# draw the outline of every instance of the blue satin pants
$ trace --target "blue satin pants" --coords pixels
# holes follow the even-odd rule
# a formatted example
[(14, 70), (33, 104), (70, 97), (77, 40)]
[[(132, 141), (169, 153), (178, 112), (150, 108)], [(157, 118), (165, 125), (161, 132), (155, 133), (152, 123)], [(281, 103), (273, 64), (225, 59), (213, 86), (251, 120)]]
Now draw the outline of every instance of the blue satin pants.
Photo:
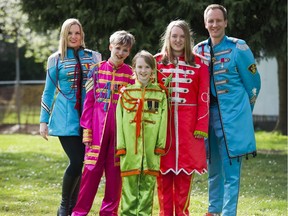
[(225, 142), (219, 114), (218, 105), (210, 107), (209, 139), (206, 142), (206, 146), (209, 151), (210, 157), (208, 161), (208, 180), (209, 200), (209, 204), (208, 211), (211, 213), (222, 213), (222, 216), (236, 216), (240, 184), (241, 168), (242, 158), (229, 158)]

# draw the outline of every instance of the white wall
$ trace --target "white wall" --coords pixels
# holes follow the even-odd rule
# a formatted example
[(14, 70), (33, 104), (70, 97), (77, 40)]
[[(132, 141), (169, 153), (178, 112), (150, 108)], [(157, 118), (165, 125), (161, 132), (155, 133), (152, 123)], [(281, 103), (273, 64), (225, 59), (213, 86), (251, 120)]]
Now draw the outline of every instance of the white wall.
[(253, 114), (258, 115), (271, 115), (278, 116), (279, 114), (279, 104), (278, 81), (277, 62), (275, 58), (273, 58), (266, 60), (262, 60), (261, 62), (257, 64), (257, 68), (260, 74), (261, 80), (261, 89), (257, 100), (253, 111)]

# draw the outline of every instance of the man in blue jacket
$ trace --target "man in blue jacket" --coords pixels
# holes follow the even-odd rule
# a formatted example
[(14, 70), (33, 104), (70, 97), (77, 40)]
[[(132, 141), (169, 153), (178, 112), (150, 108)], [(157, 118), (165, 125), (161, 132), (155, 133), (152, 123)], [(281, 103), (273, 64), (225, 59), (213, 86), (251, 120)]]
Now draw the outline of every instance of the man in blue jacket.
[(208, 159), (209, 206), (207, 216), (216, 216), (222, 214), (222, 216), (233, 216), (237, 214), (237, 206), (239, 193), (241, 168), (242, 157), (251, 154), (256, 157), (256, 144), (255, 139), (252, 113), (255, 102), (260, 90), (260, 76), (257, 70), (254, 57), (250, 49), (244, 40), (239, 39), (226, 36), (225, 31), (228, 22), (226, 9), (222, 5), (212, 4), (207, 7), (204, 13), (204, 19), (205, 27), (208, 31), (210, 37), (206, 40), (201, 42), (194, 47), (194, 52), (204, 60), (209, 62), (210, 80), (210, 110), (209, 137), (206, 143)]

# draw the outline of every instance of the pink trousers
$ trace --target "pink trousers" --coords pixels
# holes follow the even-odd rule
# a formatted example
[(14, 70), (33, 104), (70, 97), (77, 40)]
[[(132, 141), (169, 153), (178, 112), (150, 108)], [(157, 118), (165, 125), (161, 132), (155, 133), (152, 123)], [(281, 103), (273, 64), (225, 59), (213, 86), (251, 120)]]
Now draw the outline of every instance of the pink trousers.
[[(121, 194), (121, 178), (120, 173), (119, 158), (115, 158), (115, 148), (116, 142), (115, 124), (111, 123), (111, 125), (106, 124), (106, 129), (104, 133), (102, 144), (99, 155), (98, 159), (95, 165), (85, 164), (82, 176), (80, 190), (77, 201), (76, 205), (73, 210), (72, 216), (84, 216), (88, 214), (91, 208), (99, 186), (100, 181), (103, 175), (103, 171), (105, 174), (105, 192), (101, 207), (99, 214), (101, 216), (111, 216), (118, 215), (118, 208), (120, 200)], [(90, 147), (86, 147), (86, 153), (92, 152), (94, 151)]]

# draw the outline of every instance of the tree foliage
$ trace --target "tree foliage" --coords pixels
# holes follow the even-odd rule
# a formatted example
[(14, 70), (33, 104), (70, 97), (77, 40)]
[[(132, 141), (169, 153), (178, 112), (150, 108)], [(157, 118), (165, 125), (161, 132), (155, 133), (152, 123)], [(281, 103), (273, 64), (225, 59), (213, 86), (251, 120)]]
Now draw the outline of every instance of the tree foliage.
[(222, 4), (228, 9), (229, 21), (227, 32), (228, 35), (245, 39), (253, 51), (256, 57), (275, 57), (280, 49), (283, 52), (287, 50), (286, 40), (287, 36), (286, 25), (287, 3), (283, 0), (264, 0), (260, 2), (253, 2), (249, 0), (203, 1), (179, 0), (125, 0), (117, 1), (105, 0), (90, 1), (70, 0), (69, 2), (62, 0), (22, 0), (23, 6), (23, 11), (29, 15), (29, 23), (38, 32), (45, 32), (56, 29), (59, 31), (62, 24), (67, 18), (72, 17), (78, 18), (83, 25), (86, 35), (86, 43), (92, 49), (99, 49), (103, 54), (107, 50), (109, 37), (114, 31), (122, 29), (128, 30), (135, 35), (137, 43), (134, 50), (135, 52), (140, 49), (146, 49), (154, 53), (159, 49), (159, 39), (166, 26), (170, 21), (178, 18), (187, 20), (195, 33), (194, 37), (198, 42), (209, 35), (204, 27), (203, 18), (204, 9), (207, 5), (216, 2)]
[[(45, 46), (49, 45), (49, 37), (51, 34), (49, 31), (47, 35), (47, 31), (41, 32), (37, 32), (30, 28), (30, 24), (28, 20), (28, 13), (23, 13), (22, 9), (22, 5), (20, 0), (1, 0), (0, 5), (0, 39), (6, 42), (11, 43), (15, 43), (19, 47), (27, 46), (25, 48), (30, 48), (39, 47), (39, 41), (43, 41), (45, 44)], [(55, 37), (55, 34), (51, 33)]]
[[(0, 70), (7, 73), (1, 73), (1, 80), (14, 80), (16, 76), (15, 62), (17, 49), (19, 50), (19, 54), (21, 75), (20, 80), (33, 79), (42, 79), (46, 76), (43, 72), (43, 62), (47, 60), (47, 56), (51, 54), (51, 50), (55, 50), (55, 46), (47, 51), (53, 43), (57, 34), (52, 34), (46, 35), (32, 30), (29, 26), (27, 14), (22, 12), (22, 5), (20, 0), (1, 0), (0, 3), (0, 62), (2, 66)], [(52, 41), (48, 40), (50, 35), (54, 36)], [(43, 53), (46, 54), (43, 59)]]
[[(172, 20), (177, 19), (186, 19), (194, 27), (193, 22), (202, 16), (202, 11), (205, 6), (203, 3), (199, 3), (194, 6), (192, 1), (186, 0), (187, 1), (161, 0), (145, 0), (135, 1), (131, 0), (113, 1), (109, 0), (91, 1), (86, 1), (70, 0), (68, 6), (66, 1), (52, 0), (48, 2), (44, 0), (30, 1), (32, 0), (22, 0), (24, 13), (28, 13), (30, 22), (34, 29), (40, 32), (48, 31), (46, 29), (56, 29), (60, 30), (61, 25), (66, 19), (71, 17), (78, 18), (81, 22), (84, 28), (86, 35), (85, 41), (89, 48), (99, 50), (105, 58), (109, 58), (109, 52), (108, 48), (109, 42), (109, 36), (115, 31), (124, 29), (132, 33), (136, 38), (136, 43), (131, 56), (141, 49), (145, 49), (155, 54), (160, 48), (159, 40), (161, 35), (165, 29), (166, 25)], [(191, 8), (198, 6), (198, 13), (191, 13)], [(201, 19), (201, 23), (197, 22), (198, 26), (205, 30)]]
[(261, 2), (248, 0), (228, 0), (216, 1), (206, 0), (202, 1), (182, 0), (123, 0), (119, 1), (105, 0), (90, 1), (86, 0), (71, 0), (68, 2), (64, 0), (22, 0), (23, 11), (29, 16), (29, 24), (38, 32), (45, 32), (57, 29), (58, 32), (64, 20), (70, 17), (78, 18), (83, 25), (86, 36), (85, 41), (89, 48), (100, 51), (105, 59), (109, 57), (108, 46), (109, 37), (114, 31), (122, 29), (130, 31), (136, 38), (136, 44), (132, 51), (131, 56), (141, 49), (145, 49), (154, 54), (158, 51), (160, 47), (159, 40), (168, 23), (172, 20), (179, 19), (184, 19), (189, 22), (194, 32), (194, 39), (198, 42), (209, 36), (204, 26), (203, 19), (203, 12), (207, 5), (213, 3), (218, 3), (224, 5), (228, 10), (228, 22), (227, 35), (244, 39), (252, 49), (255, 56), (258, 60), (262, 58), (275, 57), (278, 63), (278, 71), (280, 95), (280, 111), (279, 122), (281, 132), (287, 135), (287, 34), (287, 2), (284, 0), (262, 0)]
[(247, 42), (252, 49), (256, 57), (275, 57), (279, 53), (287, 51), (287, 8), (287, 2), (283, 0), (271, 0), (273, 1), (266, 0), (259, 2), (255, 3), (249, 0), (243, 1), (232, 1), (226, 6), (229, 10), (229, 27), (230, 33), (238, 37), (246, 39)]

